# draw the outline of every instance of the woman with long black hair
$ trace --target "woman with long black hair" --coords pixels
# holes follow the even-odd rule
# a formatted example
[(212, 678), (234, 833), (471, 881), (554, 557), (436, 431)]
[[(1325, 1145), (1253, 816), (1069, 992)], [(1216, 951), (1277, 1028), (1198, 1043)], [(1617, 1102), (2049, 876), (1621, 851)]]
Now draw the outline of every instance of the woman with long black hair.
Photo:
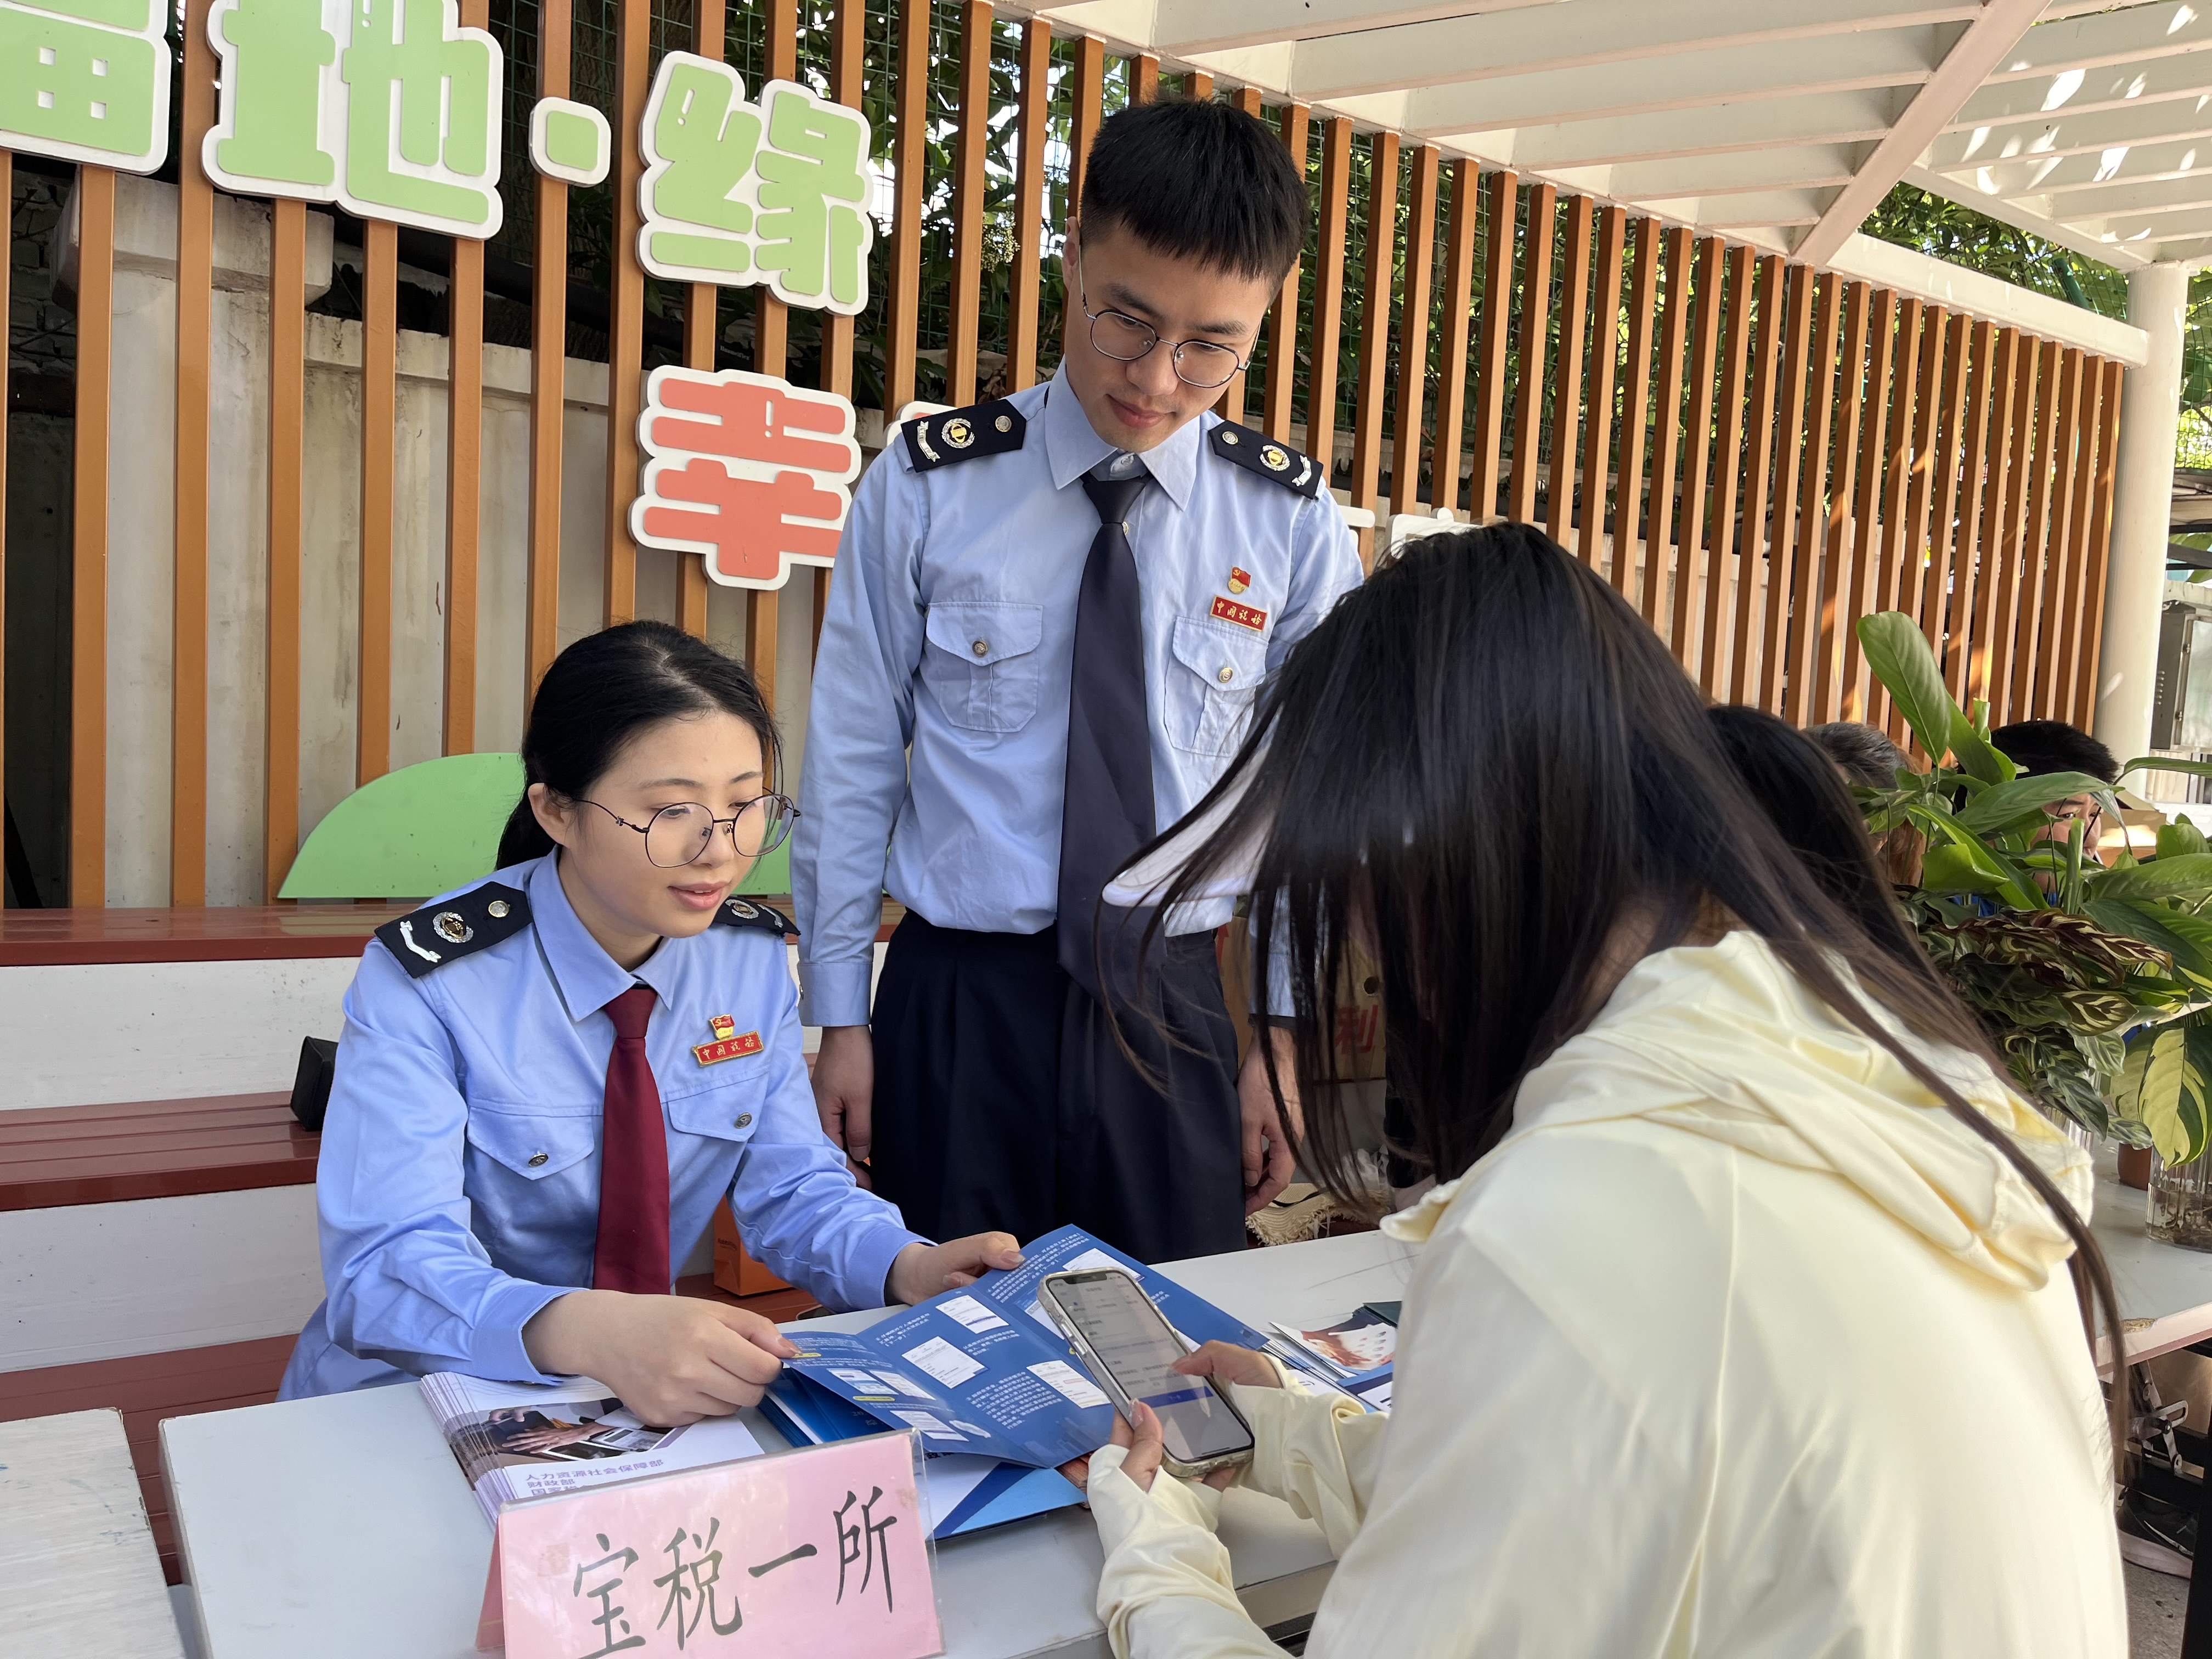
[[(2127, 1642), (2114, 1529), (2112, 1424), (2087, 1335), (2119, 1334), (2111, 1285), (2087, 1226), (2088, 1161), (2008, 1088), (1973, 1020), (1919, 954), (1884, 948), (1812, 878), (1730, 769), (1693, 684), (1620, 596), (1533, 528), (1510, 526), (1425, 538), (1388, 561), (1291, 654), (1237, 763), (1205, 804), (1124, 872), (1120, 891), (1167, 903), (1222, 890), (1283, 895), (1261, 912), (1255, 971), (1290, 976), (1307, 1165), (1343, 1200), (1362, 1200), (1329, 1042), (1352, 939), (1380, 969), (1391, 1069), (1436, 1188), (1383, 1226), (1414, 1248), (1390, 1417), (1290, 1394), (1261, 1356), (1212, 1345), (1182, 1363), (1229, 1383), (1259, 1443), (1241, 1479), (1320, 1521), (1340, 1557), (1305, 1650), (1310, 1656), (1945, 1656), (2120, 1659)], [(1087, 1471), (1107, 1556), (1099, 1601), (1117, 1654), (1198, 1658), (1274, 1652), (1241, 1609), (1212, 1530), (1215, 1494), (1159, 1474), (1157, 1422), (1143, 1410)]]
[(303, 1330), (282, 1385), (285, 1399), (390, 1383), (437, 1370), (524, 1382), (588, 1373), (650, 1424), (681, 1424), (753, 1404), (793, 1349), (757, 1312), (670, 1294), (673, 1271), (726, 1196), (752, 1254), (834, 1308), (918, 1301), (1020, 1258), (1004, 1233), (933, 1244), (906, 1229), (895, 1208), (861, 1189), (820, 1127), (808, 1084), (781, 915), (733, 890), (757, 860), (781, 843), (796, 809), (778, 790), (780, 748), (775, 724), (746, 667), (667, 623), (637, 621), (580, 639), (556, 657), (535, 693), (522, 748), (526, 788), (507, 828), (494, 875), (377, 930), (349, 989), (317, 1176), (326, 1299)]

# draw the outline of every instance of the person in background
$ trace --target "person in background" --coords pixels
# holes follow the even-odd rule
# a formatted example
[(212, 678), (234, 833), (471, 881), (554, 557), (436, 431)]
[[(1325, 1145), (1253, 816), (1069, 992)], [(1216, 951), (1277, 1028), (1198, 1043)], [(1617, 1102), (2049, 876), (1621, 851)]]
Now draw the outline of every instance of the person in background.
[[(1972, 1018), (1924, 958), (1887, 951), (1815, 881), (1736, 777), (1692, 682), (1621, 596), (1532, 526), (1506, 526), (1425, 538), (1397, 552), (1292, 652), (1235, 767), (1197, 811), (1116, 881), (1165, 902), (1213, 887), (1287, 894), (1280, 923), (1263, 911), (1258, 973), (1291, 976), (1307, 1170), (1357, 1202), (1342, 1090), (1327, 1086), (1344, 951), (1354, 938), (1378, 964), (1392, 1069), (1439, 1186), (1382, 1228), (1411, 1248), (1391, 1414), (1288, 1392), (1263, 1355), (1210, 1344), (1177, 1365), (1225, 1384), (1255, 1429), (1255, 1457), (1234, 1477), (1318, 1521), (1339, 1558), (1304, 1651), (1312, 1659), (1358, 1656), (2002, 1655), (2008, 1659), (2124, 1659), (2129, 1638), (2112, 1510), (2112, 1422), (2088, 1338), (2121, 1330), (2110, 1279), (2087, 1224), (2091, 1163), (2009, 1088)], [(1106, 1552), (1097, 1605), (1116, 1655), (1215, 1659), (1276, 1653), (1239, 1602), (1214, 1525), (1224, 1474), (1190, 1485), (1161, 1472), (1158, 1419), (1142, 1407), (1080, 1474)]]
[[(1062, 362), (1050, 381), (1000, 400), (911, 421), (860, 483), (839, 550), (817, 659), (793, 871), (804, 1018), (824, 1028), (813, 1084), (824, 1128), (926, 1234), (1003, 1229), (1026, 1239), (1071, 1221), (1147, 1262), (1242, 1249), (1247, 1213), (1271, 1201), (1291, 1173), (1291, 1149), (1256, 1055), (1240, 1070), (1213, 945), (1234, 901), (1214, 898), (1180, 913), (1142, 964), (1132, 961), (1136, 927), (1094, 929), (1104, 878), (1141, 843), (1195, 803), (1227, 764), (1261, 680), (1361, 574), (1353, 538), (1328, 489), (1328, 466), (1209, 410), (1244, 364), (1309, 222), (1304, 176), (1269, 127), (1224, 104), (1163, 101), (1123, 109), (1100, 127), (1061, 257), (1070, 303)], [(885, 889), (906, 907), (871, 1003), (871, 975)], [(1142, 979), (1146, 1018), (1109, 1022), (1100, 990)]]
[(1877, 728), (1859, 722), (1838, 720), (1807, 728), (1802, 735), (1830, 760), (1846, 781), (1872, 788), (1888, 789), (1894, 787), (1894, 773), (1908, 764), (1905, 757), (1894, 742)]
[(1920, 960), (1920, 948), (1903, 917), (1856, 805), (1839, 777), (1835, 747), (1819, 742), (1819, 734), (1844, 727), (1887, 744), (1889, 739), (1871, 728), (1841, 722), (1802, 733), (1781, 719), (1753, 708), (1729, 704), (1707, 710), (1713, 733), (1748, 794), (1764, 811), (1827, 896), (1855, 919), (1873, 944), (1910, 966)]
[(781, 915), (732, 892), (755, 860), (782, 842), (794, 810), (778, 789), (778, 732), (746, 668), (672, 626), (638, 621), (579, 640), (556, 657), (534, 695), (521, 752), (527, 787), (506, 830), (495, 875), (376, 930), (349, 988), (316, 1181), (326, 1298), (302, 1330), (279, 1391), (285, 1400), (400, 1382), (439, 1370), (527, 1383), (588, 1373), (648, 1424), (678, 1425), (754, 1403), (793, 1349), (766, 1318), (749, 1310), (671, 1294), (672, 1273), (726, 1197), (753, 1255), (835, 1309), (916, 1302), (1021, 1258), (1002, 1233), (932, 1245), (855, 1182), (813, 1113)]
[[(2012, 760), (2022, 775), (2075, 771), (2115, 786), (2119, 775), (2118, 763), (2105, 744), (2067, 722), (2053, 720), (2030, 720), (1996, 728), (1989, 734), (1991, 744)], [(2083, 793), (2051, 804), (2054, 823), (2047, 838), (2063, 842), (2070, 836), (2072, 821), (2083, 822), (2083, 847), (2093, 858), (2098, 854), (2103, 826), (2101, 806), (2094, 796)]]

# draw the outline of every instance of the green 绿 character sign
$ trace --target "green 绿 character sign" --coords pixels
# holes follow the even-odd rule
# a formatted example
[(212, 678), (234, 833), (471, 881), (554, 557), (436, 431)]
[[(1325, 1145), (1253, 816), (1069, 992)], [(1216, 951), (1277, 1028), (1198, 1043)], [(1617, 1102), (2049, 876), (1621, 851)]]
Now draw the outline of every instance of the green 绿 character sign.
[(674, 281), (738, 286), (764, 284), (786, 304), (851, 315), (866, 308), (867, 261), (874, 232), (867, 211), (875, 181), (869, 124), (857, 110), (817, 99), (807, 88), (781, 80), (766, 82), (757, 104), (746, 102), (742, 78), (726, 64), (688, 53), (671, 52), (662, 59), (643, 117), (638, 141), (647, 167), (640, 185), (639, 261), (653, 275)]
[(209, 15), (209, 39), (222, 61), (218, 115), (200, 157), (208, 178), (234, 192), (338, 204), (357, 216), (480, 240), (499, 230), (502, 52), (489, 32), (459, 27), (456, 0), (217, 0)]
[(166, 15), (149, 0), (40, 0), (35, 6), (0, 0), (0, 148), (139, 173), (154, 172), (166, 161), (171, 82), (165, 40)]

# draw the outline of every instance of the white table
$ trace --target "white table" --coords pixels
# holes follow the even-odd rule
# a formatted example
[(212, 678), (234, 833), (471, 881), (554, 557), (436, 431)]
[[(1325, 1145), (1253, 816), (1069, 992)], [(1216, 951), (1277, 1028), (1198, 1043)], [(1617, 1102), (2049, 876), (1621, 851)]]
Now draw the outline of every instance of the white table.
[(2093, 1231), (2105, 1255), (2127, 1325), (2126, 1346), (2130, 1359), (2142, 1361), (2212, 1337), (2212, 1253), (2181, 1248), (2150, 1237), (2146, 1230), (2147, 1192), (2118, 1183), (2113, 1151), (2108, 1146), (2100, 1152)]
[[(187, 1579), (197, 1593), (208, 1659), (462, 1659), (471, 1654), (491, 1536), (416, 1388), (398, 1387), (172, 1419), (161, 1425), (164, 1463)], [(1103, 1557), (1090, 1515), (1071, 1509), (939, 1544), (937, 1585), (949, 1653), (959, 1659), (1013, 1659), (1016, 1655), (1106, 1656), (1109, 1650), (1092, 1607)], [(1367, 1300), (1401, 1298), (1411, 1271), (1411, 1252), (1371, 1233), (1169, 1264), (1160, 1271), (1250, 1324), (1279, 1321), (1310, 1327), (1340, 1318)], [(1311, 1614), (1334, 1565), (1320, 1531), (1278, 1501), (1251, 1492), (1226, 1493), (1220, 1522), (1245, 1604), (1261, 1626), (1279, 1626)], [(878, 1310), (809, 1322), (809, 1328), (860, 1328), (884, 1316)], [(783, 1439), (756, 1411), (745, 1416), (764, 1446), (780, 1449)]]
[(179, 1636), (119, 1413), (106, 1408), (0, 1423), (0, 1586), (6, 1598), (0, 1613), (0, 1651), (11, 1659), (181, 1659)]

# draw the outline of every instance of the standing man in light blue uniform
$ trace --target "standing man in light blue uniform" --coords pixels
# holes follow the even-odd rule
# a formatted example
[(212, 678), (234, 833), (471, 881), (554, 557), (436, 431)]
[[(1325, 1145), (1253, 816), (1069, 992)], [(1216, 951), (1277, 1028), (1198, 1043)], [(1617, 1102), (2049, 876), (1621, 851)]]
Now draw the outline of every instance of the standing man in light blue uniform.
[(580, 1372), (605, 1383), (647, 1422), (679, 1424), (752, 1404), (791, 1350), (769, 1322), (752, 1310), (670, 1294), (672, 1272), (726, 1196), (753, 1255), (835, 1309), (917, 1301), (1019, 1259), (1009, 1237), (930, 1244), (854, 1179), (820, 1127), (809, 1092), (781, 916), (731, 890), (788, 832), (792, 805), (776, 788), (777, 732), (745, 667), (664, 623), (636, 622), (583, 639), (556, 658), (534, 697), (522, 752), (527, 781), (492, 877), (378, 929), (349, 988), (317, 1174), (325, 1299), (303, 1330), (282, 1385), (284, 1399), (392, 1383), (437, 1370), (531, 1383)]
[[(1245, 1215), (1279, 1189), (1291, 1161), (1256, 1054), (1239, 1079), (1212, 940), (1228, 901), (1166, 918), (1166, 940), (1138, 967), (1127, 933), (1097, 937), (1097, 896), (1114, 868), (1198, 802), (1234, 753), (1263, 677), (1361, 575), (1354, 544), (1316, 462), (1206, 411), (1249, 357), (1267, 309), (1304, 240), (1308, 202), (1299, 171), (1263, 124), (1224, 105), (1156, 103), (1117, 112), (1099, 131), (1063, 257), (1071, 304), (1063, 362), (1050, 382), (1000, 400), (910, 422), (860, 483), (841, 546), (817, 659), (793, 871), (804, 1018), (826, 1027), (814, 1083), (824, 1126), (919, 1230), (994, 1228), (1026, 1238), (1073, 1220), (1147, 1261), (1238, 1249)], [(884, 889), (907, 906), (871, 1008), (871, 958)], [(1106, 1004), (1143, 1064), (1122, 1053)]]

